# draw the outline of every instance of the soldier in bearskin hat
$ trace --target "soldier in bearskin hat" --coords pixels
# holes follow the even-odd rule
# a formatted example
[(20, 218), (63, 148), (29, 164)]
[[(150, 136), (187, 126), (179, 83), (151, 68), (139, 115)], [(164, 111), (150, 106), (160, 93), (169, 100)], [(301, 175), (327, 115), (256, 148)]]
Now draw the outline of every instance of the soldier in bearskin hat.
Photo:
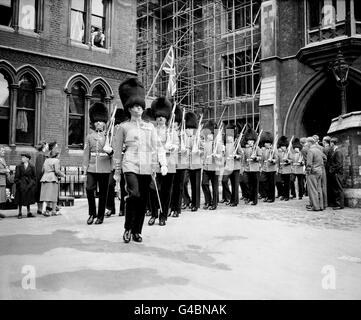
[(280, 178), (280, 185), (279, 192), (280, 200), (288, 201), (290, 197), (290, 180), (292, 159), (291, 154), (288, 150), (289, 142), (287, 136), (281, 136), (278, 141), (278, 146), (279, 150), (278, 154), (279, 158), (278, 163)]
[(185, 115), (185, 122), (184, 145), (184, 150), (181, 143), (180, 148), (180, 154), (178, 166), (183, 169), (187, 169), (189, 173), (189, 178), (191, 185), (191, 211), (195, 212), (199, 209), (200, 205), (200, 184), (202, 163), (201, 158), (200, 140), (200, 136), (198, 130), (198, 120), (196, 114), (192, 112), (187, 112)]
[[(203, 145), (203, 168), (202, 185), (202, 189), (204, 194), (205, 202), (203, 209), (214, 210), (217, 208), (218, 200), (218, 186), (219, 168), (217, 164), (217, 158), (222, 156), (222, 151), (223, 144), (219, 145), (214, 140), (214, 134), (217, 127), (216, 123), (212, 120), (209, 120), (204, 124), (203, 129), (204, 142)], [(210, 191), (209, 185), (210, 181), (212, 185), (212, 194)]]
[[(168, 215), (170, 201), (171, 191), (176, 170), (176, 163), (178, 151), (178, 138), (173, 129), (169, 128), (171, 115), (172, 111), (172, 103), (165, 97), (160, 97), (152, 102), (151, 106), (156, 122), (156, 127), (158, 138), (161, 142), (166, 154), (168, 173), (164, 176), (161, 174), (159, 165), (158, 164), (156, 180), (158, 188), (160, 200), (162, 207), (159, 216), (159, 226), (165, 226)], [(153, 225), (158, 217), (158, 203), (157, 194), (155, 188), (151, 188), (150, 193), (150, 200), (152, 216), (148, 222), (149, 225)]]
[[(105, 217), (110, 217), (111, 215), (115, 215), (116, 211), (115, 206), (115, 194), (116, 182), (114, 179), (114, 167), (109, 179), (108, 193), (107, 197)], [(129, 120), (124, 110), (125, 109), (117, 108), (114, 118), (114, 126), (113, 137), (118, 129), (120, 124), (125, 121)], [(119, 216), (124, 216), (124, 198), (126, 194), (125, 191), (125, 182), (124, 177), (122, 174), (119, 184), (118, 196), (120, 200), (120, 205)]]
[(260, 147), (255, 145), (258, 136), (255, 130), (249, 128), (245, 133), (245, 137), (246, 145), (244, 150), (245, 175), (249, 199), (245, 200), (246, 203), (251, 202), (251, 205), (256, 205), (258, 202), (259, 178), (260, 174), (260, 164), (262, 153)]
[[(115, 173), (115, 179), (119, 181), (121, 171), (124, 173), (126, 184), (127, 195), (125, 205), (125, 219), (123, 239), (126, 244), (132, 239), (136, 242), (141, 242), (142, 238), (141, 234), (144, 221), (147, 200), (149, 193), (149, 186), (152, 179), (151, 175), (154, 169), (153, 159), (153, 155), (157, 153), (162, 175), (166, 175), (168, 171), (165, 152), (161, 144), (158, 140), (157, 133), (153, 124), (145, 122), (141, 117), (145, 108), (145, 91), (143, 85), (135, 78), (129, 78), (120, 84), (119, 89), (119, 95), (126, 113), (130, 118), (130, 120), (122, 123), (117, 131), (113, 141)], [(123, 156), (123, 150), (124, 144), (126, 148)]]
[[(182, 202), (184, 189), (184, 185), (185, 173), (186, 169), (180, 165), (179, 160), (181, 141), (184, 137), (183, 132), (180, 128), (182, 124), (183, 112), (177, 105), (175, 109), (174, 128), (174, 135), (176, 135), (178, 142), (178, 146), (176, 164), (176, 172), (174, 178), (172, 190), (171, 201), (170, 205), (172, 217), (178, 217), (181, 212), (182, 206)], [(182, 133), (183, 137), (181, 138)]]
[[(108, 111), (105, 105), (101, 102), (95, 102), (89, 110), (89, 116), (91, 125), (94, 129), (87, 135), (83, 155), (83, 171), (87, 178), (86, 186), (86, 190), (88, 202), (89, 217), (86, 224), (92, 224), (96, 217), (95, 225), (103, 223), (105, 211), (109, 180), (112, 169), (112, 159), (111, 159), (113, 152), (112, 148), (106, 144), (106, 124), (108, 120)], [(95, 194), (98, 185), (99, 187), (99, 196), (98, 213), (96, 209)]]
[(263, 132), (263, 133), (260, 139), (260, 145), (262, 145), (261, 172), (262, 178), (261, 178), (264, 189), (265, 197), (263, 201), (266, 202), (275, 202), (275, 177), (277, 169), (278, 158), (277, 143), (274, 139), (272, 133), (268, 132)]
[[(229, 199), (225, 203), (230, 206), (237, 206), (239, 202), (239, 188), (240, 182), (241, 156), (241, 152), (242, 150), (240, 144), (236, 151), (235, 148), (236, 139), (238, 132), (237, 127), (233, 124), (228, 124), (225, 128), (225, 166), (222, 179), (222, 186), (223, 200)], [(231, 180), (231, 185), (232, 191), (229, 190), (228, 181)]]
[(291, 194), (292, 192), (295, 196), (295, 181), (297, 178), (298, 188), (298, 199), (302, 199), (304, 193), (305, 185), (304, 187), (305, 179), (305, 162), (303, 156), (301, 152), (302, 148), (302, 144), (300, 142), (299, 138), (295, 138), (292, 144), (293, 150), (291, 153), (291, 158), (292, 162), (291, 167), (291, 172), (294, 177), (293, 181), (291, 181)]

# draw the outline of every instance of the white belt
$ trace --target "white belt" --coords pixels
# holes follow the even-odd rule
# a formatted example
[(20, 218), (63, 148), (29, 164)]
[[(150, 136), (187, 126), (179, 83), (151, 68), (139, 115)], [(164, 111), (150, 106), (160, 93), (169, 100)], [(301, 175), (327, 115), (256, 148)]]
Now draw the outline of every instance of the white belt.
[(108, 154), (103, 152), (104, 153), (101, 153), (91, 152), (91, 156), (101, 156), (99, 157), (110, 156)]

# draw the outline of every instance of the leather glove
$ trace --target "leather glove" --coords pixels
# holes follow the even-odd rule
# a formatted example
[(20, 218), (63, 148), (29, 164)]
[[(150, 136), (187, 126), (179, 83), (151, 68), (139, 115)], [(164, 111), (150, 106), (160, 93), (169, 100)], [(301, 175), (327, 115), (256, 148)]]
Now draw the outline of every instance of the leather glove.
[(103, 147), (103, 151), (109, 154), (112, 153), (113, 149), (108, 145), (106, 145)]

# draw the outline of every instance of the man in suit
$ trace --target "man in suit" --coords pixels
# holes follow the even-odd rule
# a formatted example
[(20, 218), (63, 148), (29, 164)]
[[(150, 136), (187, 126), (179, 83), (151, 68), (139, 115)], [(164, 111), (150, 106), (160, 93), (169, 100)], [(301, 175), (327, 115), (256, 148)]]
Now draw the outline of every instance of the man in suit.
[(312, 211), (322, 211), (324, 208), (322, 185), (321, 181), (324, 168), (324, 160), (326, 157), (324, 153), (317, 147), (315, 141), (313, 137), (307, 138), (307, 142), (309, 149), (307, 152), (306, 170), (308, 191), (310, 201), (310, 205), (306, 206), (307, 210)]
[(342, 182), (343, 178), (343, 154), (339, 148), (338, 143), (338, 138), (334, 137), (330, 141), (331, 149), (332, 151), (330, 156), (329, 165), (329, 173), (331, 181), (330, 182), (332, 192), (334, 196), (335, 206), (332, 210), (339, 210), (344, 208), (344, 194)]

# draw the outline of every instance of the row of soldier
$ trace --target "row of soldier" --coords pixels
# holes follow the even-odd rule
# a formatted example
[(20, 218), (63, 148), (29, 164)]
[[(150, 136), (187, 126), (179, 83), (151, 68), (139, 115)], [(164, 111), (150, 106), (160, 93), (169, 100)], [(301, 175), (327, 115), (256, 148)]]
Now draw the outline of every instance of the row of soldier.
[[(216, 210), (219, 198), (218, 191), (219, 177), (222, 176), (223, 189), (225, 193), (230, 179), (231, 187), (229, 206), (237, 206), (239, 198), (238, 191), (241, 180), (242, 195), (246, 202), (256, 206), (260, 192), (266, 202), (275, 202), (276, 175), (279, 175), (278, 192), (281, 200), (289, 200), (291, 174), (298, 179), (299, 195), (303, 195), (304, 176), (307, 172), (307, 183), (311, 202), (308, 210), (320, 210), (319, 202), (323, 200), (319, 193), (321, 183), (326, 177), (323, 156), (320, 179), (309, 179), (315, 172), (319, 172), (318, 163), (314, 164), (314, 153), (311, 138), (306, 141), (304, 147), (298, 139), (289, 140), (284, 136), (274, 140), (271, 133), (262, 131), (258, 134), (246, 125), (240, 133), (233, 125), (217, 128), (217, 124), (210, 120), (204, 124), (193, 112), (184, 112), (164, 97), (157, 98), (149, 108), (145, 109), (145, 93), (142, 85), (136, 78), (130, 78), (119, 85), (119, 94), (124, 109), (117, 109), (111, 126), (105, 127), (108, 120), (107, 108), (101, 103), (95, 103), (90, 110), (90, 120), (94, 129), (86, 139), (83, 168), (87, 178), (87, 194), (89, 206), (89, 215), (88, 224), (102, 224), (105, 215), (109, 216), (115, 213), (114, 198), (114, 185), (121, 195), (121, 205), (120, 212), (125, 214), (125, 228), (123, 239), (127, 243), (132, 239), (137, 242), (142, 242), (141, 233), (144, 221), (147, 204), (151, 212), (151, 217), (147, 224), (153, 225), (158, 217), (160, 225), (165, 225), (169, 214), (178, 217), (181, 212), (186, 172), (188, 173), (191, 186), (191, 211), (197, 211), (200, 207), (200, 195), (202, 186), (205, 202), (203, 209)], [(98, 213), (96, 210), (94, 193), (98, 184), (99, 198)]]

